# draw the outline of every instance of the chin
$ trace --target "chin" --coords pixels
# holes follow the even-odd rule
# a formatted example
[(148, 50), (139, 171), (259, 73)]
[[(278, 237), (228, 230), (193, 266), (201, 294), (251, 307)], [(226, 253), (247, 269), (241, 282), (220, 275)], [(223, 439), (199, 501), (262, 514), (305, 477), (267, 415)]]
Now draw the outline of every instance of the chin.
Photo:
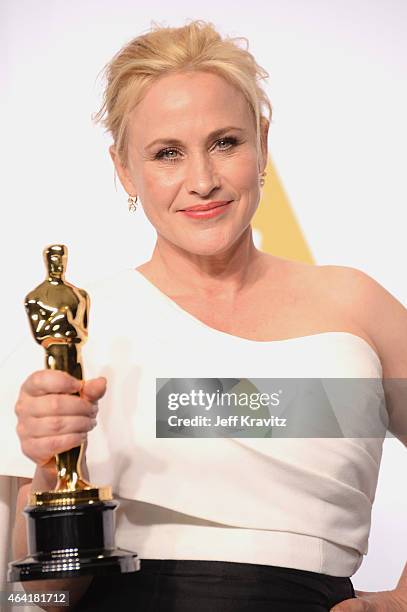
[(208, 236), (197, 236), (191, 235), (189, 240), (183, 240), (182, 243), (178, 243), (179, 247), (192, 254), (203, 256), (212, 256), (219, 255), (229, 250), (235, 243), (239, 236), (233, 236), (229, 234), (222, 233), (220, 236), (218, 233), (216, 235)]

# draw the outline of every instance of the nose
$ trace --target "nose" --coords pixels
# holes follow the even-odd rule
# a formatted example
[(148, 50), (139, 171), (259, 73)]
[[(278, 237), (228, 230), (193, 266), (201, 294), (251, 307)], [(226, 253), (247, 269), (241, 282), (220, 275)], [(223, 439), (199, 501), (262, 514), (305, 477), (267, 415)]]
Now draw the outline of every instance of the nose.
[(201, 156), (191, 158), (188, 164), (187, 174), (185, 183), (188, 193), (192, 194), (196, 194), (202, 197), (208, 196), (214, 190), (220, 187), (220, 177), (214, 166), (213, 162), (206, 154)]

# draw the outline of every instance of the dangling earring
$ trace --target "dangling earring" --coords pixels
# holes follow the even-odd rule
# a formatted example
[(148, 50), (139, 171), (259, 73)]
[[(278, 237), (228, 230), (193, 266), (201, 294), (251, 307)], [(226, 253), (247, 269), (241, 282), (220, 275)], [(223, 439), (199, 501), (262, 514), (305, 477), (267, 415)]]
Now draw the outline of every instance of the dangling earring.
[(265, 183), (265, 176), (268, 174), (266, 173), (268, 172), (264, 171), (259, 175), (260, 177), (260, 186), (263, 187)]
[(135, 212), (137, 209), (138, 200), (138, 196), (130, 196), (129, 194), (128, 201), (128, 206), (129, 212)]

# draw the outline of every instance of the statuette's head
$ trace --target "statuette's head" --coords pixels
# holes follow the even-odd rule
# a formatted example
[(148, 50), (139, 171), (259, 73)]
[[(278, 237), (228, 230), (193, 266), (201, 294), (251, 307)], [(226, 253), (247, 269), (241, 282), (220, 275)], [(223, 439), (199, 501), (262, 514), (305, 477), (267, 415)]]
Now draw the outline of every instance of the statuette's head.
[(67, 247), (64, 245), (51, 245), (44, 250), (44, 257), (48, 272), (49, 276), (55, 278), (62, 278), (64, 274), (66, 268), (67, 258)]

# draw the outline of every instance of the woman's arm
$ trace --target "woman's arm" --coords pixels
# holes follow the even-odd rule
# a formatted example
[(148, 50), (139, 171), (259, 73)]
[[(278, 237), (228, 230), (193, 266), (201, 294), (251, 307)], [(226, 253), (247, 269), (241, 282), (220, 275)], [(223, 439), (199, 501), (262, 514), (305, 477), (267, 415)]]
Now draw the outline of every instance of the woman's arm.
[[(407, 447), (407, 309), (382, 286), (366, 274), (353, 268), (341, 268), (339, 273), (347, 288), (348, 294), (352, 296), (353, 305), (358, 322), (372, 340), (377, 349), (383, 369), (383, 385), (389, 417), (389, 431)], [(392, 590), (374, 593), (356, 591), (357, 598), (344, 601), (332, 608), (330, 612), (407, 612), (407, 607), (407, 562), (396, 587)]]
[(377, 348), (383, 369), (383, 384), (386, 400), (386, 406), (389, 413), (389, 431), (407, 447), (407, 309), (382, 286), (367, 275), (359, 272), (363, 304), (363, 323), (367, 332)]

